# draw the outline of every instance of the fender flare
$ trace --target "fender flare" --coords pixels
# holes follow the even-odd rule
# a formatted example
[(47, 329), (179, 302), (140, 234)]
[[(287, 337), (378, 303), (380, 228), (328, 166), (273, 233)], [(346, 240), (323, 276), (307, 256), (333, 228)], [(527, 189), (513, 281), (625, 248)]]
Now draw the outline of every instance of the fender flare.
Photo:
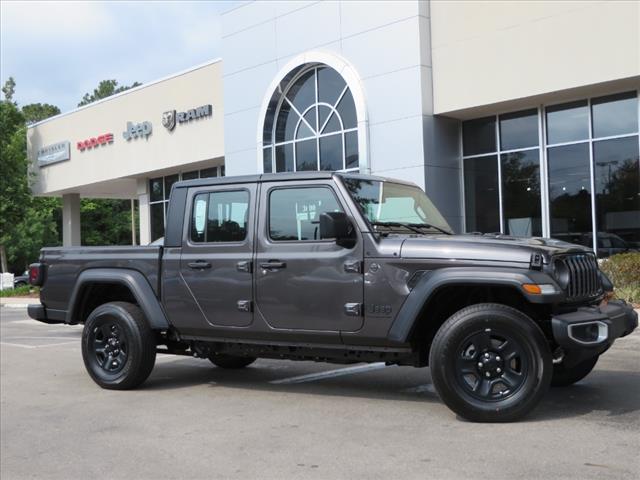
[[(403, 343), (407, 342), (415, 324), (418, 320), (423, 308), (437, 290), (446, 286), (488, 285), (497, 286), (507, 286), (515, 289), (526, 299), (532, 303), (556, 303), (564, 300), (564, 294), (561, 289), (551, 277), (544, 272), (512, 268), (458, 267), (449, 267), (425, 272), (405, 300), (390, 328), (387, 336), (390, 341)], [(549, 294), (531, 295), (522, 289), (522, 285), (527, 283), (534, 284), (552, 284), (555, 288), (557, 293)]]
[(162, 307), (152, 288), (143, 274), (135, 270), (108, 268), (96, 268), (83, 271), (78, 277), (71, 295), (65, 323), (70, 324), (75, 324), (79, 323), (76, 312), (81, 291), (87, 284), (104, 283), (116, 283), (127, 287), (132, 293), (150, 325), (153, 330), (167, 330), (170, 325)]

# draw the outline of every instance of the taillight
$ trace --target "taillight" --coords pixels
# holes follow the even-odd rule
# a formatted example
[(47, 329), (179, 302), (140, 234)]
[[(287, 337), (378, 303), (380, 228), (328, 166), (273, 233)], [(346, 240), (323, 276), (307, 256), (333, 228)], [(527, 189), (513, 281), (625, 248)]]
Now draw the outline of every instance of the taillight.
[(40, 263), (34, 263), (29, 266), (29, 283), (34, 286), (40, 286), (43, 284), (44, 276), (44, 265)]

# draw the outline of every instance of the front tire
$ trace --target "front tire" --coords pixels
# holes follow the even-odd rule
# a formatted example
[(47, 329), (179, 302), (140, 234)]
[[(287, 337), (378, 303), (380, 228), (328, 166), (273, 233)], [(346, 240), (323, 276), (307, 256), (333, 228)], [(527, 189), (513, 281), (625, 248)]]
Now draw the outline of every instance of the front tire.
[(463, 418), (478, 422), (507, 422), (516, 420), (526, 415), (536, 406), (549, 387), (552, 374), (552, 359), (548, 344), (542, 332), (532, 319), (516, 309), (504, 305), (487, 303), (469, 306), (452, 315), (439, 329), (432, 343), (430, 354), (430, 364), (432, 380), (440, 397), (448, 407)]
[(562, 363), (554, 365), (551, 383), (551, 387), (560, 387), (569, 386), (585, 378), (594, 368), (600, 356), (597, 355), (585, 360), (569, 368), (565, 367)]
[(153, 332), (150, 328), (141, 309), (137, 306), (126, 302), (110, 302), (97, 307), (86, 320), (82, 336), (82, 354), (86, 369), (93, 380), (102, 388), (120, 390), (136, 388), (147, 379), (154, 366), (156, 354), (156, 344)]
[(240, 369), (245, 367), (255, 362), (257, 358), (253, 357), (249, 357), (239, 356), (224, 354), (213, 353), (209, 356), (209, 360), (218, 367), (226, 369)]

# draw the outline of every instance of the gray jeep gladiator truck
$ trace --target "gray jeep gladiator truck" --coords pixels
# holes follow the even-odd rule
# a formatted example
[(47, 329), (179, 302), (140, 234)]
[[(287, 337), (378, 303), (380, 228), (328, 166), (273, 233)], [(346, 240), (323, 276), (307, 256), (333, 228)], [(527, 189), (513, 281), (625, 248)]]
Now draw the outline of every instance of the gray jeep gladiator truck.
[(623, 301), (608, 301), (613, 285), (600, 270), (592, 250), (555, 240), (477, 234), (455, 235), (424, 192), (414, 184), (367, 175), (317, 172), (193, 180), (176, 183), (171, 191), (163, 246), (45, 248), (30, 270), (31, 282), (41, 286), (40, 304), (29, 306), (30, 317), (48, 323), (84, 324), (81, 352), (90, 377), (104, 389), (132, 389), (145, 381), (152, 371), (157, 353), (195, 356), (209, 360), (219, 367), (235, 369), (249, 365), (259, 357), (344, 363), (385, 362), (390, 365), (429, 366), (433, 384), (444, 403), (460, 416), (475, 421), (512, 421), (532, 410), (551, 385), (569, 385), (585, 377), (616, 338), (627, 335), (637, 327), (637, 313)]

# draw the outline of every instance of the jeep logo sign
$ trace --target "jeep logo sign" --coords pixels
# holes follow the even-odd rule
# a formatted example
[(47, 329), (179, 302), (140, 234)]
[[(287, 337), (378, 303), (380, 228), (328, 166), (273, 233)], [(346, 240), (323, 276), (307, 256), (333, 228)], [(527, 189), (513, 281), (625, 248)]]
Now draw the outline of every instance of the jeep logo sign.
[(162, 123), (170, 132), (175, 128), (176, 124), (184, 124), (196, 119), (210, 117), (212, 114), (212, 105), (204, 105), (196, 108), (181, 112), (177, 112), (176, 110), (170, 110), (163, 113), (162, 119)]
[(127, 129), (123, 133), (123, 138), (128, 141), (137, 138), (142, 137), (147, 138), (152, 132), (152, 125), (150, 121), (146, 121), (139, 123), (135, 124), (131, 122), (127, 122)]

